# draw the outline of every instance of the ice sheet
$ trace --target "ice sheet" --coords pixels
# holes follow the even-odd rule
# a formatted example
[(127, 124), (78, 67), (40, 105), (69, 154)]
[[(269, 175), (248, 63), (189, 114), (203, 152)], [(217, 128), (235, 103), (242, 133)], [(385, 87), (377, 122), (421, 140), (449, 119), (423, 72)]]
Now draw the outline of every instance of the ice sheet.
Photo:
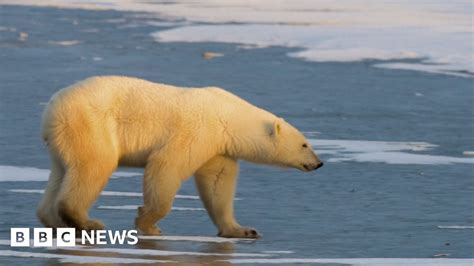
[[(97, 207), (98, 209), (117, 210), (138, 210), (136, 209), (141, 206), (137, 205), (119, 205), (111, 206), (101, 205)], [(183, 207), (172, 207), (172, 210), (179, 211), (203, 211), (206, 209), (201, 208)]]
[(438, 165), (462, 163), (470, 164), (474, 163), (474, 158), (470, 157), (456, 157), (440, 155), (422, 154), (418, 154), (415, 152), (430, 151), (437, 147), (437, 145), (425, 142), (403, 142), (381, 141), (349, 140), (308, 139), (318, 154), (323, 155), (329, 158), (327, 161), (336, 163), (345, 161), (368, 162), (394, 164), (409, 164), (432, 165)]
[(58, 254), (48, 253), (30, 252), (26, 252), (7, 250), (0, 250), (0, 256), (15, 257), (39, 258), (43, 258), (58, 259), (62, 263), (67, 263), (88, 264), (92, 263), (97, 264), (132, 264), (145, 263), (149, 264), (154, 263), (171, 263), (174, 261), (164, 260), (154, 260), (134, 258), (109, 257), (89, 256), (79, 256)]
[(10, 181), (14, 182), (35, 181), (47, 181), (50, 171), (45, 169), (41, 169), (32, 167), (22, 167), (16, 166), (0, 165), (0, 182), (6, 182)]
[(194, 1), (179, 0), (159, 2), (120, 0), (89, 1), (83, 0), (74, 1), (58, 0), (35, 1), (31, 0), (0, 0), (0, 4), (33, 5), (50, 6), (67, 8), (104, 9), (147, 12), (143, 17), (150, 18), (150, 13), (160, 20), (156, 26), (179, 27), (152, 34), (157, 41), (168, 42), (215, 42), (238, 43), (259, 47), (275, 46), (298, 47), (302, 50), (288, 54), (295, 57), (313, 61), (356, 61), (369, 59), (390, 60), (396, 59), (417, 58), (419, 62), (402, 62), (376, 65), (379, 67), (405, 69), (473, 78), (474, 62), (472, 51), (471, 1), (467, 0), (444, 1), (440, 0), (425, 1), (421, 0), (410, 1), (406, 0), (395, 1), (385, 0), (376, 1), (364, 0), (345, 1), (325, 0), (313, 1), (309, 0), (279, 1), (264, 0), (250, 1), (239, 0), (221, 1), (214, 0)]
[[(159, 256), (216, 256), (239, 257), (271, 257), (271, 254), (251, 253), (215, 253), (197, 252), (179, 251), (175, 251), (152, 249), (141, 249), (119, 248), (88, 248), (86, 252), (106, 252), (122, 254), (133, 255)], [(70, 250), (77, 250), (79, 249), (73, 248), (67, 248)]]
[(219, 237), (199, 236), (139, 236), (140, 239), (152, 240), (167, 241), (185, 241), (194, 242), (215, 243), (226, 243), (231, 242), (229, 243), (242, 242), (251, 242), (255, 241), (254, 239), (226, 238)]
[(352, 27), (345, 27), (329, 25), (318, 26), (243, 24), (235, 25), (210, 25), (186, 26), (164, 31), (159, 31), (152, 34), (157, 42), (212, 42), (246, 44), (248, 48), (253, 46), (257, 48), (275, 46), (303, 48), (299, 51), (289, 53), (289, 56), (295, 57), (310, 61), (323, 62), (345, 62), (367, 60), (386, 60), (417, 59), (421, 61), (413, 62), (376, 64), (377, 67), (423, 71), (433, 73), (440, 73), (465, 77), (472, 77), (474, 70), (474, 62), (471, 55), (472, 47), (470, 40), (471, 34), (456, 31), (434, 30), (430, 28), (411, 27), (413, 28), (393, 27), (382, 29), (378, 26)]
[(76, 40), (66, 40), (62, 41), (49, 41), (50, 45), (51, 44), (62, 46), (72, 46), (76, 45), (80, 43), (80, 41)]
[(457, 225), (439, 225), (438, 228), (441, 229), (456, 229), (460, 230), (465, 229), (474, 229), (474, 226)]
[[(108, 196), (129, 197), (142, 197), (142, 193), (136, 192), (129, 192), (109, 191), (102, 191), (101, 195), (104, 196)], [(7, 191), (18, 193), (32, 193), (43, 194), (45, 190), (39, 189), (11, 189)], [(181, 195), (179, 194), (174, 198), (179, 199), (186, 199), (199, 200), (199, 196), (187, 195)]]
[[(35, 181), (39, 181), (43, 182), (48, 180), (50, 171), (46, 169), (42, 169), (31, 167), (24, 166), (20, 166), (0, 165), (0, 182), (20, 182)], [(138, 176), (143, 175), (140, 173), (118, 171), (114, 172), (111, 178), (128, 177)]]
[(270, 259), (234, 259), (224, 260), (227, 262), (238, 264), (310, 264), (335, 264), (352, 265), (363, 266), (370, 265), (376, 266), (383, 265), (387, 266), (392, 265), (430, 265), (428, 266), (442, 265), (472, 266), (474, 259), (453, 259), (437, 258), (433, 259), (429, 258), (351, 258), (331, 259), (299, 258), (277, 258), (273, 259), (269, 258)]

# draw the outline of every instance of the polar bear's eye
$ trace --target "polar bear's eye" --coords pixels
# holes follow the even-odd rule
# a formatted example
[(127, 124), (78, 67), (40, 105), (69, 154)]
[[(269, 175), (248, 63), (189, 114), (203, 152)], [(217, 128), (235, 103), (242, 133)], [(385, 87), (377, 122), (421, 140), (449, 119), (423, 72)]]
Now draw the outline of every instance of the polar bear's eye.
[(306, 143), (302, 145), (303, 148), (307, 148), (308, 146)]

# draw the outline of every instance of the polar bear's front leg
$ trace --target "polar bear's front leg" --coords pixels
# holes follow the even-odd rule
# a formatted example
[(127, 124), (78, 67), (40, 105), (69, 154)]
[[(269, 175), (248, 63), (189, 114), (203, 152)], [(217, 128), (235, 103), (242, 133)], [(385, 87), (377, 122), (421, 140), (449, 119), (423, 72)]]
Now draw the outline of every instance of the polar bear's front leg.
[(218, 235), (223, 237), (238, 238), (257, 238), (260, 236), (255, 229), (240, 226), (236, 221), (234, 215), (233, 203), (238, 172), (239, 169), (238, 162), (234, 159), (222, 156), (217, 156), (210, 160), (195, 173), (195, 179), (199, 194), (208, 212), (211, 219), (218, 228), (219, 232)]
[(144, 200), (144, 205), (138, 208), (138, 215), (135, 221), (135, 225), (141, 234), (146, 235), (160, 235), (161, 231), (155, 224), (169, 213), (172, 207), (175, 196), (181, 185), (182, 180), (185, 178), (180, 173), (178, 164), (171, 162), (161, 161), (159, 156), (154, 156), (149, 161), (145, 169), (143, 190)]

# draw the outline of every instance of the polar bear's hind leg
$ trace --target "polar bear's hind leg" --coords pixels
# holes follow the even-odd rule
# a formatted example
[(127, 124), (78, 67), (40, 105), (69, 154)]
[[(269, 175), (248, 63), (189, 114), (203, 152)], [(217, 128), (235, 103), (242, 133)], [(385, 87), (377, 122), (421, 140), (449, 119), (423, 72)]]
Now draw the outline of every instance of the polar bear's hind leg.
[(55, 155), (51, 154), (51, 170), (49, 178), (45, 192), (43, 198), (40, 203), (37, 210), (37, 215), (39, 219), (44, 226), (49, 227), (57, 228), (62, 226), (62, 223), (57, 211), (55, 204), (56, 199), (60, 189), (64, 176), (65, 172), (61, 162), (57, 159)]
[(89, 160), (81, 162), (78, 167), (70, 167), (66, 172), (57, 200), (57, 206), (59, 215), (68, 227), (74, 227), (79, 230), (94, 230), (103, 229), (104, 225), (99, 220), (90, 220), (88, 214), (89, 209), (96, 200), (106, 184), (110, 176), (115, 169), (117, 164), (111, 160), (100, 160), (93, 157)]

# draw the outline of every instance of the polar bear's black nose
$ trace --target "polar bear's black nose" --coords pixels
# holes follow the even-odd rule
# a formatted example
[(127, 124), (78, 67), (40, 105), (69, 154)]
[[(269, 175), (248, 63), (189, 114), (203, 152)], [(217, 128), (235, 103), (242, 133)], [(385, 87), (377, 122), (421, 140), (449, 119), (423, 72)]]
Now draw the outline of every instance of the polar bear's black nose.
[(315, 169), (321, 168), (324, 164), (323, 162), (320, 162), (316, 167)]

